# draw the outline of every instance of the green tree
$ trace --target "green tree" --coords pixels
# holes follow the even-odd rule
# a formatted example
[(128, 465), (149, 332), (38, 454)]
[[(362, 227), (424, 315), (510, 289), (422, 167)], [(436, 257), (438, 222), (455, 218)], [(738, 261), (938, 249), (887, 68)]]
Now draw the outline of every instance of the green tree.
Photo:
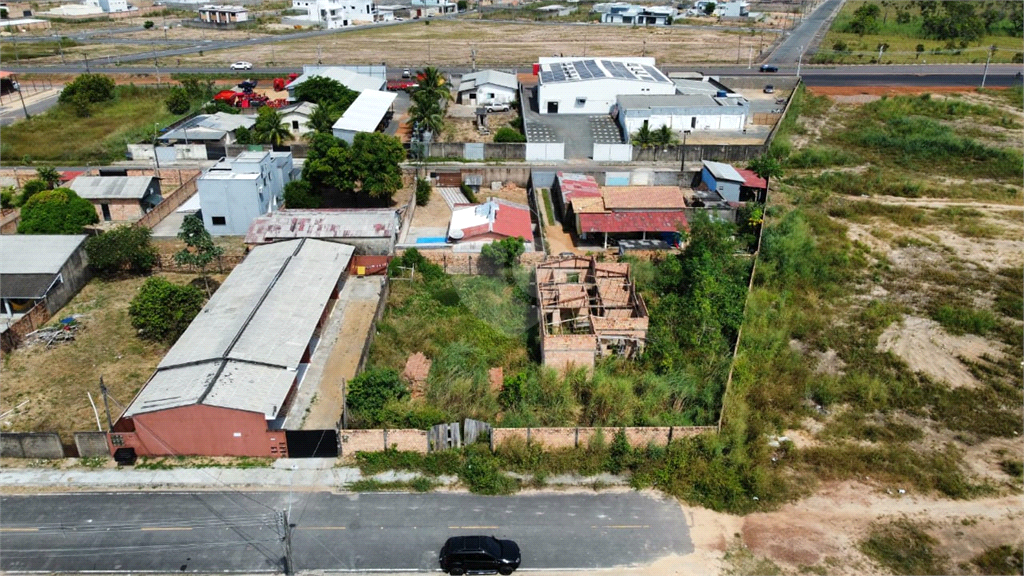
[(313, 76), (296, 86), (294, 90), (295, 100), (310, 102), (322, 106), (328, 106), (335, 110), (340, 115), (352, 104), (359, 94), (333, 79), (320, 76)]
[(654, 144), (659, 147), (667, 147), (677, 143), (676, 135), (668, 125), (662, 125), (661, 127), (653, 132), (653, 136)]
[(332, 127), (337, 120), (341, 117), (342, 113), (337, 107), (329, 104), (317, 104), (310, 114), (306, 125), (317, 133), (333, 135)]
[(329, 134), (317, 133), (310, 138), (310, 145), (303, 167), (302, 179), (310, 184), (313, 193), (320, 193), (326, 189), (334, 189), (344, 192), (352, 192), (355, 188), (356, 175), (351, 160), (351, 151), (347, 143)]
[(74, 102), (79, 97), (90, 103), (97, 103), (112, 100), (115, 96), (115, 85), (112, 79), (102, 74), (81, 74), (73, 81), (65, 86), (57, 100), (62, 103)]
[(42, 167), (37, 169), (37, 179), (45, 182), (48, 189), (55, 189), (60, 183), (62, 179), (62, 175), (54, 168), (50, 167)]
[(413, 124), (436, 135), (444, 131), (444, 112), (449, 102), (454, 100), (450, 89), (440, 70), (434, 67), (427, 67), (417, 73), (417, 86), (409, 93), (413, 104), (409, 110), (410, 119)]
[(22, 189), (19, 201), (19, 205), (24, 206), (29, 199), (40, 192), (51, 189), (45, 181), (38, 179), (34, 179), (26, 182)]
[(252, 130), (243, 126), (239, 126), (235, 131), (235, 140), (237, 144), (246, 145), (258, 144), (257, 138)]
[(308, 208), (312, 209), (319, 208), (321, 204), (321, 197), (313, 192), (310, 183), (304, 180), (295, 180), (285, 185), (284, 192), (284, 199), (285, 207), (289, 209), (297, 209)]
[(143, 226), (122, 225), (99, 235), (90, 237), (86, 242), (85, 247), (90, 266), (101, 275), (108, 276), (116, 275), (126, 268), (136, 274), (148, 274), (158, 261), (158, 252), (151, 242), (151, 230)]
[(751, 160), (748, 164), (747, 169), (754, 171), (759, 176), (765, 179), (766, 183), (766, 195), (772, 178), (780, 177), (783, 173), (783, 170), (780, 161), (776, 158), (767, 154), (765, 154)]
[(853, 19), (849, 25), (851, 31), (861, 36), (878, 32), (881, 27), (879, 20), (881, 13), (880, 7), (876, 4), (871, 3), (867, 3), (854, 10)]
[(634, 146), (638, 146), (641, 150), (641, 151), (652, 148), (656, 145), (655, 136), (646, 123), (645, 123), (632, 135), (631, 142)]
[(432, 190), (432, 187), (429, 180), (420, 178), (417, 178), (415, 191), (416, 197), (416, 206), (426, 206), (429, 202)]
[(527, 141), (526, 136), (513, 128), (507, 126), (503, 126), (496, 131), (494, 138), (494, 142), (504, 142), (519, 143)]
[(210, 294), (208, 278), (206, 274), (206, 267), (221, 256), (224, 251), (222, 247), (215, 245), (209, 233), (205, 228), (202, 220), (193, 213), (184, 218), (177, 237), (185, 243), (186, 247), (174, 255), (175, 263), (181, 266), (188, 266), (199, 269), (203, 278), (207, 294)]
[(513, 269), (518, 266), (520, 258), (525, 251), (525, 240), (521, 237), (506, 237), (499, 241), (495, 241), (484, 245), (481, 250), (481, 257), (488, 262), (491, 267), (495, 270), (508, 270)]
[(397, 371), (389, 368), (371, 368), (358, 375), (349, 382), (346, 397), (347, 407), (358, 414), (369, 425), (374, 425), (382, 419), (385, 406), (391, 401), (403, 399), (408, 396), (408, 388), (401, 380)]
[(82, 234), (84, 226), (98, 223), (98, 216), (92, 204), (87, 200), (81, 198), (73, 191), (67, 188), (59, 188), (40, 192), (30, 197), (22, 208), (18, 232), (22, 234)]
[(144, 23), (144, 29), (148, 30), (153, 28), (155, 25), (154, 21), (146, 20)]
[(150, 277), (144, 283), (137, 294), (130, 303), (128, 311), (132, 326), (137, 329), (142, 337), (170, 344), (177, 340), (202, 308), (204, 301), (203, 292), (191, 285), (180, 286), (160, 277)]
[(188, 112), (191, 107), (191, 100), (188, 93), (185, 88), (178, 86), (172, 88), (166, 102), (167, 110), (173, 114), (184, 114)]
[(16, 197), (15, 190), (13, 186), (5, 187), (0, 192), (0, 208), (7, 209), (11, 209), (15, 207), (15, 201)]
[(962, 46), (980, 40), (985, 32), (985, 22), (982, 17), (975, 12), (975, 3), (954, 1), (947, 0), (940, 3), (941, 10), (933, 10), (925, 11), (922, 7), (922, 32), (928, 37), (951, 42), (960, 42)]
[(291, 133), (281, 117), (280, 113), (274, 108), (266, 106), (259, 109), (257, 119), (252, 130), (258, 142), (264, 144), (271, 144), (275, 146), (280, 146), (283, 142), (291, 137)]
[(714, 14), (716, 7), (716, 3), (712, 2), (708, 2), (704, 7), (704, 13), (709, 16)]
[(355, 174), (361, 185), (361, 191), (374, 198), (391, 198), (403, 185), (401, 162), (405, 160), (405, 151), (399, 139), (379, 132), (356, 134), (351, 151), (351, 161)]

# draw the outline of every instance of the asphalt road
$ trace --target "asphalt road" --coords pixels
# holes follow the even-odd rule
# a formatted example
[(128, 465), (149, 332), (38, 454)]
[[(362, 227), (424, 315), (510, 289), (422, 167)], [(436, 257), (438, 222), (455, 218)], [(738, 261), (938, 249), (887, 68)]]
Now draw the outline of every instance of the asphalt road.
[(276, 512), (290, 506), (294, 570), (436, 571), (437, 554), (445, 539), (452, 535), (489, 534), (518, 541), (523, 552), (523, 570), (557, 569), (570, 571), (646, 564), (666, 555), (693, 552), (687, 521), (678, 504), (635, 493), (559, 494), (489, 497), (461, 494), (362, 493), (358, 494), (308, 493), (202, 492), (194, 493), (87, 493), (33, 496), (7, 496), (0, 501), (3, 511), (0, 569), (7, 571), (112, 571), (255, 572), (280, 571), (283, 566), (284, 546)]
[(24, 108), (19, 103), (15, 102), (5, 110), (0, 113), (0, 126), (7, 126), (26, 117), (23, 109), (27, 109), (29, 114), (33, 116), (43, 113), (51, 107), (55, 105), (59, 96), (59, 92), (45, 98), (26, 105)]
[(772, 65), (796, 64), (802, 55), (808, 48), (819, 33), (824, 33), (826, 24), (835, 10), (842, 4), (844, 0), (827, 0), (817, 6), (813, 12), (806, 17), (798, 26), (791, 30), (782, 42), (765, 62)]

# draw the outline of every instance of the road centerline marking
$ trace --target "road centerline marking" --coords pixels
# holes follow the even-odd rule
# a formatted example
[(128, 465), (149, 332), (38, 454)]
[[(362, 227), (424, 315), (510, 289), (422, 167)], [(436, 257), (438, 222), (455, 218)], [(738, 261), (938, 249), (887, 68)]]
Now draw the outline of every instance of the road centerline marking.
[(498, 529), (498, 526), (449, 526), (448, 528), (453, 530), (458, 529)]
[(0, 532), (38, 532), (40, 528), (12, 528), (6, 527), (8, 528), (0, 528)]
[(194, 529), (191, 527), (143, 527), (139, 529), (142, 531), (190, 531)]
[(345, 530), (348, 528), (344, 526), (305, 526), (301, 527), (296, 527), (295, 530)]

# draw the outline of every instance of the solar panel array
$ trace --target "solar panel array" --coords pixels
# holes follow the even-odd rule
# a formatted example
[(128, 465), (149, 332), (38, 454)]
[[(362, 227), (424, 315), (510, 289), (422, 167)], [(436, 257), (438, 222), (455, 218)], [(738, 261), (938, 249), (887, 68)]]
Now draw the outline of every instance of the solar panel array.
[[(667, 78), (653, 66), (642, 65), (638, 73), (634, 73), (624, 63), (617, 61), (604, 60), (598, 61), (590, 59), (576, 61), (563, 64), (559, 63), (549, 64), (547, 70), (541, 69), (540, 74), (541, 83), (560, 82), (606, 78), (612, 77), (621, 79), (660, 82), (670, 82)], [(568, 74), (567, 70), (576, 72)]]
[(655, 67), (647, 65), (642, 66), (655, 81), (668, 81), (668, 79), (658, 70)]
[(603, 60), (602, 64), (607, 71), (615, 78), (630, 79), (634, 79), (635, 77), (626, 67), (622, 62)]

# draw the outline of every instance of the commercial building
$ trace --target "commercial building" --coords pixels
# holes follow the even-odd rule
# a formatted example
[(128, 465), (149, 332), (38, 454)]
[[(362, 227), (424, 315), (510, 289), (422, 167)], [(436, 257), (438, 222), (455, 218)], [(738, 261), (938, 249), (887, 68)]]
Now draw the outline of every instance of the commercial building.
[(86, 235), (0, 235), (0, 315), (5, 320), (0, 322), (0, 328), (5, 329), (8, 324), (27, 313), (40, 302), (44, 302), (49, 315), (55, 314), (89, 281), (88, 259), (84, 249)]
[(524, 239), (528, 250), (533, 250), (533, 234), (529, 206), (493, 197), (480, 205), (456, 205), (453, 210), (447, 236), (451, 241), (459, 244), (477, 242), (481, 244), (510, 237), (514, 238), (519, 237)]
[(254, 219), (275, 210), (283, 201), (284, 186), (293, 179), (293, 163), (291, 152), (250, 151), (242, 153), (232, 160), (222, 160), (196, 179), (204, 225), (212, 235), (245, 235)]
[(289, 455), (288, 434), (283, 428), (284, 419), (307, 370), (310, 359), (317, 345), (319, 330), (327, 320), (342, 288), (353, 247), (312, 239), (299, 239), (255, 247), (228, 277), (159, 364), (155, 372), (118, 419), (109, 435), (110, 449), (131, 448), (139, 455), (179, 455), (285, 457)]
[(244, 6), (236, 5), (206, 5), (198, 9), (200, 20), (204, 22), (215, 24), (219, 26), (227, 26), (248, 21), (248, 10)]
[(675, 84), (655, 67), (655, 58), (628, 57), (622, 58), (584, 59), (576, 58), (541, 58), (535, 69), (539, 77), (537, 100), (540, 114), (607, 114), (611, 112), (619, 95), (671, 95), (676, 93)]
[(151, 176), (82, 176), (74, 177), (68, 187), (81, 197), (90, 201), (94, 206), (101, 221), (108, 222), (133, 222), (138, 220), (162, 201), (159, 178)]
[(336, 122), (332, 127), (333, 136), (352, 144), (357, 133), (364, 132), (368, 133), (381, 130), (387, 126), (393, 115), (393, 105), (398, 93), (367, 89), (362, 91), (356, 99)]
[(401, 225), (399, 213), (392, 209), (282, 209), (274, 213), (256, 218), (251, 225), (245, 239), (246, 245), (256, 245), (300, 238), (312, 238), (342, 243), (354, 247), (357, 255), (388, 255), (393, 253)]
[(471, 105), (479, 105), (495, 103), (510, 103), (515, 101), (518, 88), (518, 80), (514, 74), (493, 70), (483, 70), (462, 76), (458, 89), (457, 103)]
[(332, 79), (352, 90), (358, 92), (366, 90), (381, 90), (385, 88), (386, 82), (386, 66), (381, 65), (351, 66), (304, 65), (302, 74), (286, 86), (289, 101), (295, 102), (294, 89), (310, 78), (317, 76)]
[(679, 12), (672, 6), (656, 6), (636, 5), (625, 2), (615, 2), (613, 3), (600, 3), (593, 6), (592, 11), (601, 13), (601, 23), (609, 23), (639, 25), (670, 25)]
[(374, 0), (293, 0), (292, 5), (293, 10), (301, 10), (306, 12), (306, 16), (302, 19), (312, 24), (320, 25), (328, 29), (341, 28), (354, 25), (372, 23), (377, 20), (377, 8)]
[(750, 104), (746, 98), (738, 95), (729, 95), (723, 91), (718, 95), (696, 94), (656, 95), (636, 95), (618, 96), (617, 101), (617, 119), (625, 134), (632, 134), (645, 125), (652, 131), (666, 125), (676, 133), (686, 130), (703, 131), (739, 131), (743, 129), (749, 116)]
[(644, 349), (649, 320), (646, 305), (636, 289), (631, 278), (629, 265), (624, 263), (598, 262), (594, 258), (570, 257), (538, 264), (535, 270), (540, 332), (541, 360), (543, 364), (561, 370), (577, 367), (593, 368), (598, 358), (615, 355), (627, 358), (637, 358)]

